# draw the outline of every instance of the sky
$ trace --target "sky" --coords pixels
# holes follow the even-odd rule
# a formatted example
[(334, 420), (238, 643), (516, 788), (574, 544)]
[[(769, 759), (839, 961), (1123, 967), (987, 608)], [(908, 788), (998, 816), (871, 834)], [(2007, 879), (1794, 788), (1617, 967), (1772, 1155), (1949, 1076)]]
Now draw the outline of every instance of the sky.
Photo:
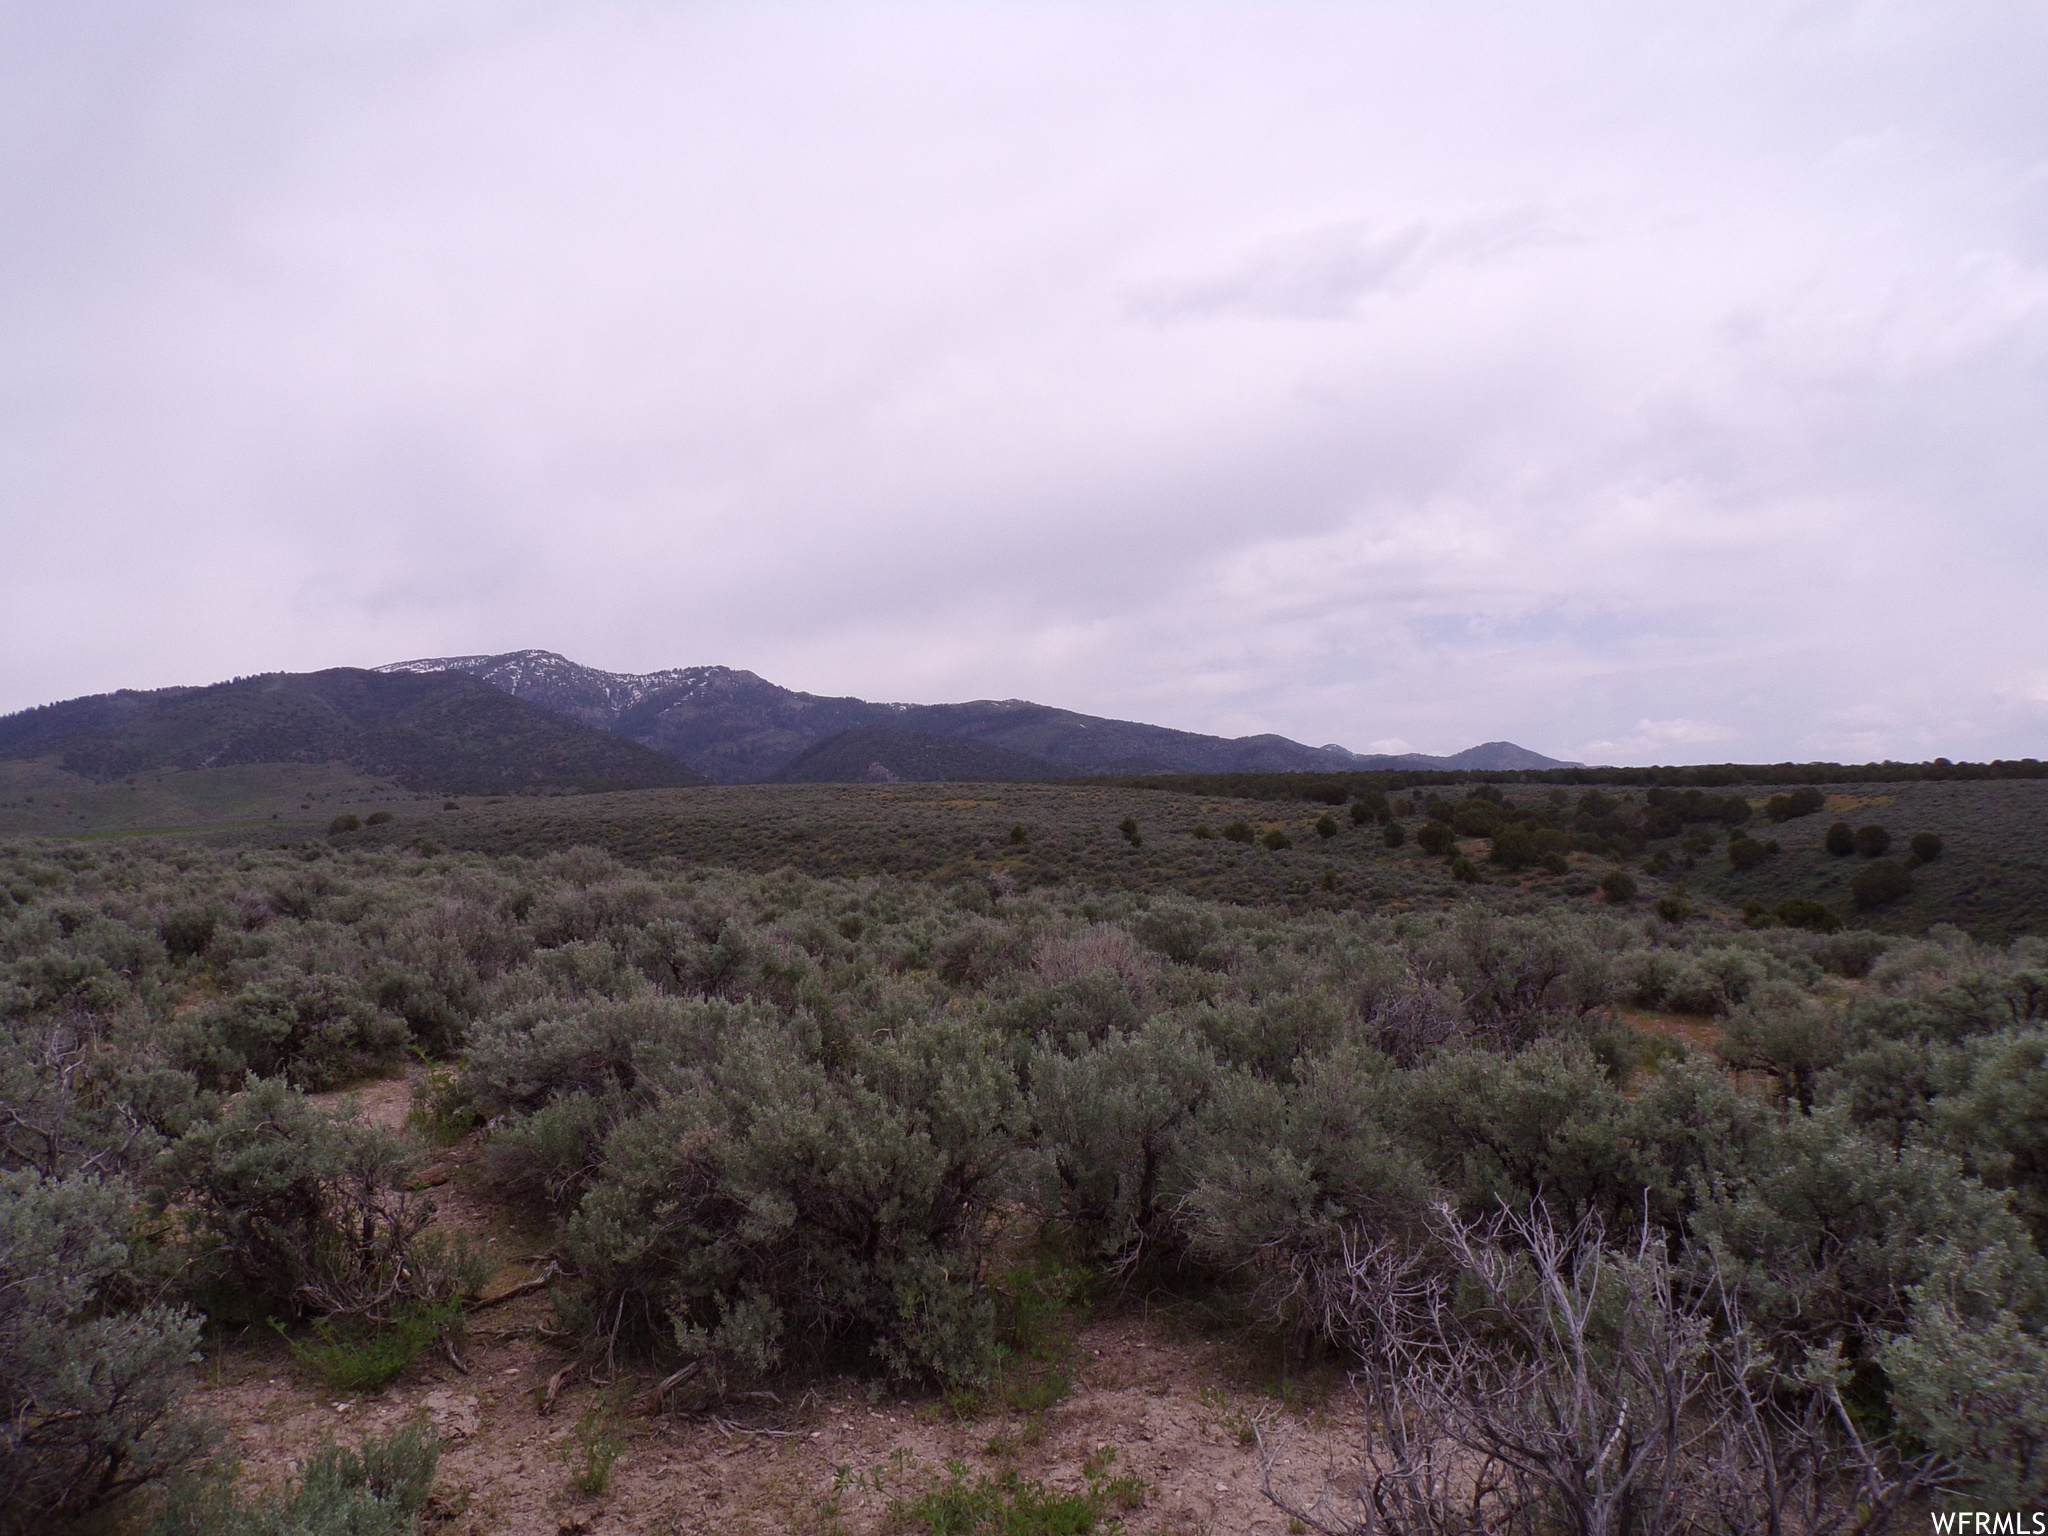
[(920, 702), (1013, 697), (1228, 736), (1267, 731), (1363, 751), (1450, 751), (1502, 737), (1559, 757), (1611, 763), (2048, 757), (2048, 9), (2027, 3), (1250, 3), (685, 3), (681, 0), (0, 1), (0, 711), (110, 689), (538, 646), (613, 671), (728, 664), (805, 691)]

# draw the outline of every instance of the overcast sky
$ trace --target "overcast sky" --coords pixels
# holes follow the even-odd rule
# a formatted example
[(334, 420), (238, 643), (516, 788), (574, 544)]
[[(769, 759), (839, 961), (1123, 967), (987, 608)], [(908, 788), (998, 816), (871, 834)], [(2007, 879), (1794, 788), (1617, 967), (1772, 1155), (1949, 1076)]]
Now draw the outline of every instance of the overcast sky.
[(725, 663), (804, 690), (923, 702), (1012, 696), (1203, 731), (1440, 753), (1501, 736), (1558, 756), (1613, 762), (2048, 756), (2048, 11), (2026, 3), (1558, 4), (683, 3), (679, 0), (0, 1), (0, 710), (105, 689), (538, 646), (617, 671)]

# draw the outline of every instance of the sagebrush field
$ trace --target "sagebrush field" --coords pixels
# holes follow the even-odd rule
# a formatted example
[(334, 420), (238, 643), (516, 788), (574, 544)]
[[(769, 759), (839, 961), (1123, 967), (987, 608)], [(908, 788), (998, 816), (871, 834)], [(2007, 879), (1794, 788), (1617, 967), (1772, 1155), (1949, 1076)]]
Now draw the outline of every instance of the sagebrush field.
[[(11, 1526), (172, 1532), (625, 1531), (1874, 1531), (1934, 1507), (2027, 1505), (2048, 1494), (2048, 940), (2041, 939), (2042, 782), (1827, 786), (1793, 806), (1770, 785), (1684, 796), (1516, 786), (1261, 802), (1103, 785), (725, 787), (541, 800), (381, 799), (392, 820), (326, 829), (319, 811), (171, 840), (27, 841), (0, 849), (0, 1507)], [(1831, 854), (1834, 825), (1888, 831)]]

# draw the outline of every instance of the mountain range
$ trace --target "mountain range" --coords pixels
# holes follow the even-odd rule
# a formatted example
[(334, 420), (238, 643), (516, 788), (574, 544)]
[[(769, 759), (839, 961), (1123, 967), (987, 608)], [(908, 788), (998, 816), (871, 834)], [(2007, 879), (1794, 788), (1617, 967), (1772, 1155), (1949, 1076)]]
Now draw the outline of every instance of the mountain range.
[(582, 666), (552, 652), (529, 650), (496, 655), (419, 659), (376, 668), (264, 674), (206, 686), (114, 691), (0, 716), (0, 760), (37, 760), (99, 784), (150, 770), (227, 768), (266, 763), (342, 764), (416, 791), (491, 793), (639, 788), (706, 783), (1009, 780), (1171, 773), (1325, 772), (1412, 768), (1475, 770), (1572, 766), (1502, 741), (1450, 756), (1355, 754), (1338, 745), (1308, 746), (1274, 734), (1225, 738), (1088, 715), (1020, 699), (917, 706), (814, 695), (780, 687), (748, 671), (709, 666), (627, 675)]
[(650, 748), (576, 722), (460, 672), (394, 674), (340, 667), (308, 674), (267, 674), (206, 686), (118, 692), (75, 699), (0, 717), (0, 760), (52, 759), (65, 771), (99, 783), (150, 770), (224, 768), (263, 763), (345, 764), (412, 789), (465, 793), (623, 789), (705, 783), (704, 777)]
[[(1230, 772), (1330, 772), (1384, 769), (1511, 770), (1574, 766), (1501, 740), (1449, 756), (1357, 754), (1335, 744), (1313, 747), (1273, 734), (1225, 738), (1094, 716), (1022, 700), (917, 705), (808, 694), (780, 687), (748, 671), (710, 665), (628, 675), (584, 667), (550, 651), (526, 650), (511, 653), (412, 660), (378, 668), (383, 674), (466, 674), (518, 698), (655, 750), (718, 782), (974, 779)], [(819, 755), (829, 742), (855, 731), (864, 733)]]

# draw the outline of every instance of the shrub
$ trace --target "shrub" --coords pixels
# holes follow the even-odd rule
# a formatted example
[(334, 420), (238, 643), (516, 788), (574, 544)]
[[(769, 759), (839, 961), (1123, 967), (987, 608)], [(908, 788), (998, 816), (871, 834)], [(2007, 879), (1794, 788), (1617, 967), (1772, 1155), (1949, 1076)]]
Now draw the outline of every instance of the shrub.
[(1029, 957), (1027, 937), (1013, 925), (977, 919), (947, 937), (934, 948), (935, 971), (952, 986), (985, 987), (996, 978), (1020, 968)]
[(1884, 953), (1890, 942), (1883, 936), (1864, 930), (1841, 933), (1832, 938), (1819, 958), (1826, 970), (1849, 979), (1861, 979), (1869, 975), (1878, 957)]
[(777, 1369), (793, 1342), (811, 1349), (855, 1347), (894, 1377), (968, 1386), (986, 1376), (992, 1362), (994, 1314), (981, 1263), (995, 1208), (1008, 1196), (1022, 1107), (1015, 1074), (986, 1031), (956, 1018), (912, 1018), (880, 1038), (854, 1037), (835, 1047), (831, 1065), (790, 1028), (758, 1024), (733, 1030), (718, 1041), (716, 1054), (610, 1133), (591, 1186), (563, 1233), (563, 1248), (584, 1277), (580, 1303), (585, 1330), (606, 1347), (634, 1348), (685, 1359), (714, 1387)]
[(1823, 808), (1826, 799), (1820, 789), (1810, 786), (1803, 786), (1787, 794), (1773, 795), (1764, 807), (1767, 818), (1775, 823), (1814, 814)]
[(1771, 911), (1771, 915), (1780, 924), (1786, 927), (1821, 933), (1834, 933), (1842, 927), (1841, 918), (1830, 908), (1820, 901), (1803, 897), (1789, 897), (1778, 903)]
[(1202, 823), (1198, 823), (1191, 829), (1191, 836), (1197, 839), (1204, 840), (1213, 839), (1216, 835), (1210, 827)]
[(89, 1168), (105, 1176), (146, 1171), (169, 1137), (183, 1133), (198, 1111), (199, 1096), (189, 1076), (147, 1059), (134, 1059), (114, 1047), (107, 1020), (71, 1013), (54, 1018), (16, 1021), (0, 1030), (0, 1168), (29, 1168), (53, 1179)]
[(198, 1284), (232, 1288), (255, 1302), (260, 1313), (297, 1318), (329, 1314), (384, 1325), (449, 1300), (466, 1281), (464, 1260), (423, 1237), (431, 1213), (422, 1198), (405, 1190), (411, 1159), (394, 1136), (355, 1120), (327, 1115), (280, 1079), (253, 1080), (219, 1117), (189, 1130), (167, 1154), (166, 1169), (195, 1225), (193, 1260)]
[(328, 832), (331, 836), (360, 830), (362, 821), (352, 813), (343, 813), (330, 820)]
[(219, 924), (218, 914), (209, 907), (181, 907), (168, 912), (159, 926), (159, 932), (169, 956), (174, 960), (190, 959), (205, 953), (212, 943)]
[(1508, 822), (1499, 807), (1490, 800), (1469, 799), (1457, 804), (1452, 813), (1451, 826), (1461, 836), (1492, 837)]
[[(571, 1000), (552, 997), (498, 1013), (478, 1026), (460, 1081), (464, 1093), (485, 1117), (531, 1112), (577, 1094), (606, 1101), (639, 1091), (644, 1067), (658, 1062), (671, 1072), (685, 1071), (712, 1057), (721, 1034), (775, 1021), (777, 1012), (761, 1004), (642, 995), (619, 1002), (601, 997)], [(943, 953), (941, 963), (970, 964), (955, 954)], [(982, 928), (969, 924), (964, 933), (979, 934)]]
[(1768, 843), (1759, 842), (1746, 836), (1739, 836), (1728, 843), (1727, 853), (1730, 864), (1736, 872), (1746, 872), (1755, 868), (1772, 856), (1778, 850), (1775, 841)]
[(598, 1167), (602, 1144), (625, 1111), (617, 1097), (599, 1098), (584, 1090), (566, 1093), (530, 1113), (506, 1118), (491, 1134), (485, 1148), (486, 1167), (498, 1187), (512, 1199), (560, 1214), (572, 1209), (582, 1197)]
[[(1349, 819), (1354, 826), (1362, 826), (1377, 818), (1374, 807), (1362, 798), (1350, 804)], [(1382, 808), (1384, 803), (1382, 798)]]
[(1954, 1052), (1934, 1055), (1935, 1070), (1926, 1074), (1941, 1091), (1925, 1109), (1927, 1129), (1933, 1137), (1963, 1159), (1965, 1167), (1987, 1183), (2013, 1191), (2015, 1207), (2029, 1220), (2039, 1240), (2048, 1239), (2048, 1031), (2039, 1028), (2008, 1030)]
[(1850, 883), (1851, 897), (1859, 908), (1873, 908), (1886, 905), (1907, 895), (1912, 889), (1911, 875), (1906, 865), (1897, 860), (1878, 859), (1856, 873)]
[(1134, 848), (1141, 846), (1143, 841), (1135, 818), (1127, 815), (1118, 823), (1118, 830), (1130, 846)]
[(1677, 790), (1657, 786), (1646, 791), (1643, 830), (1652, 838), (1673, 836), (1686, 826), (1717, 823), (1729, 826), (1743, 826), (1753, 818), (1753, 809), (1742, 795), (1715, 796), (1698, 789)]
[(1188, 1187), (1184, 1166), (1196, 1115), (1208, 1100), (1223, 1069), (1208, 1045), (1179, 1022), (1155, 1017), (1132, 1034), (1113, 1036), (1073, 1056), (1046, 1050), (1032, 1064), (1031, 1109), (1048, 1162), (1041, 1203), (1075, 1228), (1092, 1251), (1115, 1256), (1164, 1240), (1171, 1203)]
[(471, 903), (441, 903), (437, 908), (394, 925), (369, 970), (368, 993), (377, 1006), (404, 1021), (418, 1047), (440, 1055), (464, 1044), (470, 1027), (486, 1007), (488, 984), (531, 957), (526, 935), (502, 916)]
[(1222, 925), (1212, 911), (1189, 903), (1175, 902), (1155, 902), (1151, 908), (1131, 921), (1130, 932), (1139, 942), (1177, 964), (1188, 965), (1200, 964), (1210, 957), (1222, 934)]
[(599, 1405), (586, 1411), (573, 1434), (560, 1448), (559, 1453), (570, 1468), (572, 1485), (578, 1492), (593, 1496), (605, 1493), (612, 1469), (624, 1452), (617, 1412), (608, 1405)]
[(1307, 786), (1302, 791), (1302, 798), (1307, 801), (1332, 806), (1342, 805), (1348, 797), (1348, 791), (1344, 785), (1336, 783), (1326, 783)]
[(1625, 871), (1615, 870), (1608, 873), (1600, 882), (1599, 887), (1603, 900), (1611, 904), (1622, 905), (1635, 899), (1638, 888), (1634, 879)]
[(988, 1024), (1010, 1038), (1025, 1040), (1039, 1036), (1078, 1048), (1078, 1042), (1099, 1041), (1114, 1032), (1135, 1029), (1146, 1011), (1150, 991), (1106, 971), (1099, 971), (1028, 991), (1011, 1001), (988, 1009), (983, 1016)]
[(1511, 918), (1469, 905), (1428, 941), (1415, 944), (1408, 962), (1422, 977), (1457, 991), (1467, 1021), (1502, 1049), (1517, 1049), (1562, 1021), (1582, 1016), (1609, 1001), (1611, 981), (1606, 960), (1577, 924), (1533, 918)]
[(1627, 1123), (1628, 1104), (1599, 1060), (1579, 1041), (1541, 1040), (1510, 1059), (1478, 1050), (1443, 1057), (1404, 1078), (1392, 1095), (1405, 1145), (1425, 1159), (1461, 1208), (1479, 1218), (1506, 1208), (1522, 1211), (1543, 1200), (1555, 1214), (1574, 1221), (1592, 1211), (1623, 1219), (1639, 1207), (1650, 1173)]
[(1029, 843), (1029, 835), (1025, 827), (1020, 823), (1012, 826), (1008, 834), (1008, 842), (1014, 846), (1023, 846)]
[(1268, 831), (1260, 841), (1268, 850), (1277, 851), (1293, 848), (1293, 842), (1284, 831), (1275, 828)]
[[(1352, 1466), (1326, 1469), (1315, 1491), (1266, 1487), (1296, 1528), (1350, 1536), (1394, 1530), (1419, 1536), (1544, 1536), (1564, 1532), (1849, 1531), (1876, 1532), (1889, 1510), (1932, 1482), (1928, 1460), (1891, 1465), (1863, 1443), (1826, 1365), (1780, 1385), (1742, 1327), (1726, 1328), (1674, 1270), (1654, 1227), (1614, 1250), (1597, 1224), (1561, 1226), (1540, 1209), (1475, 1225), (1443, 1214), (1433, 1252), (1362, 1242), (1345, 1256), (1347, 1331), (1359, 1353), (1360, 1449)], [(1838, 1524), (1833, 1517), (1847, 1487), (1859, 1495)]]
[(1273, 1080), (1290, 1081), (1311, 1062), (1322, 1058), (1350, 1036), (1354, 1020), (1346, 1001), (1334, 992), (1313, 987), (1304, 991), (1269, 992), (1257, 1001), (1227, 1001), (1194, 1009), (1184, 1016), (1186, 1027), (1196, 1031), (1225, 1061)]
[(1698, 1015), (1722, 1015), (1748, 998), (1765, 978), (1765, 966), (1754, 954), (1731, 948), (1714, 948), (1682, 959), (1664, 951), (1644, 951), (1630, 957), (1624, 974), (1631, 998), (1640, 1006)]
[(396, 819), (393, 813), (386, 811), (376, 811), (365, 819), (364, 826), (376, 826), (391, 823)]
[(1222, 836), (1226, 839), (1236, 842), (1249, 844), (1255, 841), (1257, 835), (1246, 821), (1239, 819), (1231, 822), (1223, 829)]
[(381, 1437), (369, 1435), (356, 1450), (329, 1444), (314, 1452), (300, 1468), (296, 1486), (246, 1499), (235, 1492), (232, 1464), (222, 1463), (209, 1478), (192, 1480), (171, 1492), (152, 1513), (143, 1536), (300, 1536), (416, 1536), (442, 1448), (439, 1441), (417, 1426), (407, 1426)]
[(1652, 903), (1652, 910), (1659, 919), (1672, 926), (1682, 925), (1693, 913), (1693, 906), (1677, 894), (1666, 894)]
[(1855, 851), (1855, 832), (1847, 823), (1840, 820), (1830, 825), (1825, 835), (1824, 846), (1827, 853), (1834, 856), (1847, 856)]
[(1467, 857), (1461, 854), (1452, 859), (1449, 868), (1449, 872), (1453, 879), (1461, 883), (1475, 884), (1482, 882), (1479, 868)]
[(1398, 849), (1405, 844), (1407, 836), (1405, 825), (1398, 821), (1388, 820), (1382, 828), (1382, 839), (1384, 846), (1390, 849)]
[(1421, 1228), (1434, 1191), (1425, 1170), (1387, 1130), (1385, 1104), (1399, 1081), (1371, 1054), (1347, 1051), (1301, 1064), (1299, 1084), (1285, 1085), (1235, 1074), (1219, 1078), (1191, 1157), (1195, 1180), (1178, 1208), (1195, 1258), (1251, 1279), (1253, 1314), (1310, 1347), (1332, 1338), (1329, 1283), (1339, 1277), (1348, 1243), (1407, 1236)]
[(1913, 862), (1921, 864), (1930, 863), (1940, 858), (1944, 848), (1943, 840), (1936, 834), (1923, 831), (1913, 835), (1909, 842), (1910, 857)]
[(1510, 823), (1496, 832), (1491, 841), (1489, 860), (1509, 870), (1518, 870), (1534, 862), (1538, 855), (1534, 836), (1526, 824)]
[(1890, 848), (1891, 838), (1889, 832), (1881, 825), (1871, 824), (1856, 829), (1853, 835), (1853, 846), (1856, 854), (1869, 859), (1883, 855)]
[(1451, 851), (1456, 842), (1456, 834), (1447, 823), (1433, 819), (1424, 822), (1417, 834), (1417, 843), (1427, 855), (1439, 856)]
[(1956, 1491), (1990, 1508), (2036, 1508), (2048, 1499), (2048, 1342), (2007, 1308), (1985, 1305), (1981, 1295), (1973, 1295), (1971, 1265), (1965, 1260), (1944, 1265), (1942, 1273), (1915, 1290), (1910, 1328), (1886, 1340), (1877, 1357), (1892, 1387), (1892, 1406), (1913, 1439), (1954, 1462)]
[(1325, 813), (1314, 822), (1314, 829), (1318, 836), (1325, 839), (1335, 836), (1339, 830), (1339, 825), (1333, 816)]
[(2043, 1262), (2005, 1196), (1964, 1175), (1955, 1157), (1915, 1144), (1896, 1149), (1850, 1125), (1841, 1111), (1830, 1108), (1778, 1120), (1752, 1153), (1743, 1176), (1703, 1190), (1690, 1226), (1695, 1264), (1713, 1270), (1759, 1330), (1777, 1337), (1793, 1357), (1832, 1338), (1867, 1347), (1910, 1326), (1913, 1288), (1934, 1278), (1954, 1253), (1974, 1254), (1982, 1303), (2039, 1315), (2048, 1281)]
[(1842, 1061), (1845, 1051), (1845, 1033), (1841, 1016), (1797, 997), (1753, 1002), (1737, 1008), (1731, 1015), (1718, 1049), (1723, 1060), (1735, 1067), (1766, 1071), (1776, 1078), (1785, 1097), (1807, 1110), (1812, 1107), (1817, 1076)]
[(224, 1088), (239, 1083), (246, 1074), (286, 1077), (302, 1088), (317, 1090), (333, 1087), (398, 1059), (409, 1036), (403, 1020), (379, 1009), (350, 976), (293, 967), (274, 972), (176, 1022), (167, 1033), (174, 1062), (209, 1087)]
[(135, 1212), (126, 1189), (82, 1174), (55, 1180), (30, 1172), (0, 1172), (0, 1528), (25, 1531), (80, 1516), (179, 1472), (204, 1450), (204, 1435), (179, 1409), (183, 1373), (199, 1338), (200, 1319), (177, 1309), (123, 1306), (130, 1255), (124, 1238)]

